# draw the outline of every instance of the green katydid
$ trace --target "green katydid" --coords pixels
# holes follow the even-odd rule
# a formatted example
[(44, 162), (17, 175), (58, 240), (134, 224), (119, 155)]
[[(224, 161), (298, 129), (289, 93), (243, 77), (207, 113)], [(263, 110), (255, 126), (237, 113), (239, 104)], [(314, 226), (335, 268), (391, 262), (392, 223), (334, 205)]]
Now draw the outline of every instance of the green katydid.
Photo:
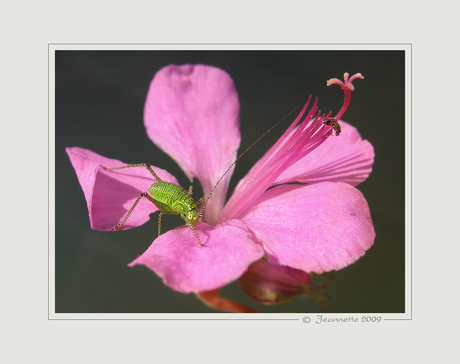
[[(244, 151), (240, 154), (219, 179), (205, 200), (203, 197), (196, 201), (192, 198), (192, 186), (190, 186), (188, 191), (176, 184), (163, 181), (154, 171), (151, 166), (145, 163), (133, 164), (112, 168), (101, 167), (108, 171), (112, 171), (125, 168), (140, 167), (145, 167), (157, 181), (149, 187), (150, 196), (148, 192), (141, 193), (122, 221), (110, 230), (112, 231), (116, 230), (124, 224), (143, 196), (154, 204), (160, 211), (158, 219), (158, 235), (161, 235), (161, 221), (162, 215), (180, 215), (185, 222), (185, 224), (191, 228), (200, 245), (204, 246), (199, 237), (194, 227), (204, 215), (206, 204), (213, 193), (219, 184), (225, 176), (240, 158), (287, 117), (280, 120), (268, 130)], [(340, 134), (340, 126), (337, 120), (333, 118), (328, 118), (322, 122), (327, 125), (331, 125), (335, 131), (337, 136)], [(200, 209), (197, 207), (202, 204)]]

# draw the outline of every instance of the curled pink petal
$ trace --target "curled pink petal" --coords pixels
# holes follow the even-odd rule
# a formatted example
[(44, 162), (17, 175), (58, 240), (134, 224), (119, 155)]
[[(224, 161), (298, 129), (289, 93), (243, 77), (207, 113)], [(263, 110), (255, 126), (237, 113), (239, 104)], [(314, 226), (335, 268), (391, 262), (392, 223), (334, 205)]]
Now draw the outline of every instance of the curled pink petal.
[(271, 263), (289, 266), (307, 272), (321, 273), (321, 272), (341, 269), (357, 260), (372, 246), (375, 234), (367, 202), (359, 190), (345, 183), (324, 182), (308, 186), (286, 185), (276, 187), (266, 192), (257, 203), (241, 220), (253, 233), (258, 240), (262, 243)]
[[(126, 163), (113, 159), (109, 159), (87, 149), (75, 147), (65, 149), (76, 172), (87, 202), (91, 227), (96, 230), (108, 231), (121, 222), (140, 194), (149, 190), (150, 185), (157, 182), (145, 167), (136, 167), (112, 171), (108, 171), (101, 167), (112, 168), (126, 165)], [(117, 230), (129, 229), (143, 224), (149, 220), (149, 215), (158, 210), (153, 203), (144, 198), (142, 198), (124, 225)], [(177, 180), (165, 170), (152, 166), (157, 175), (166, 182), (178, 184)]]
[(196, 227), (197, 232), (204, 245), (200, 245), (190, 228), (186, 226), (164, 233), (153, 242), (146, 252), (130, 264), (130, 266), (141, 264), (146, 266), (162, 278), (165, 284), (174, 290), (184, 293), (207, 291), (222, 287), (239, 278), (246, 270), (251, 263), (261, 258), (264, 252), (261, 246), (253, 240), (253, 236), (239, 220), (228, 220), (215, 226), (210, 226), (202, 222)]
[[(144, 121), (148, 135), (152, 140), (156, 144), (173, 158), (190, 178), (199, 178), (206, 197), (219, 179), (234, 160), (240, 143), (239, 120), (239, 102), (233, 81), (227, 73), (215, 67), (200, 65), (185, 65), (181, 66), (171, 65), (160, 70), (155, 76), (150, 86), (145, 106)], [(228, 185), (232, 172), (231, 170), (222, 181), (207, 204), (205, 218), (210, 223), (214, 222), (225, 201)]]
[(287, 169), (278, 177), (274, 184), (280, 184), (296, 182), (303, 183), (314, 183), (330, 181), (337, 182), (344, 182), (355, 186), (367, 179), (371, 172), (374, 160), (374, 151), (373, 147), (367, 140), (363, 140), (356, 128), (343, 121), (340, 121), (342, 132), (339, 137), (330, 137), (319, 147)]

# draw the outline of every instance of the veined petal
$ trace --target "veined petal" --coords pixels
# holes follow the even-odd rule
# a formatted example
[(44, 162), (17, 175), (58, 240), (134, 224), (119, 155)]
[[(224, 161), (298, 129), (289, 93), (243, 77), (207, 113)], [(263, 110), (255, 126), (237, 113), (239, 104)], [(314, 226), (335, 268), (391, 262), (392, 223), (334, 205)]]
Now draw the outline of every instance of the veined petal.
[[(200, 65), (185, 65), (181, 66), (171, 65), (160, 70), (155, 76), (150, 86), (145, 106), (144, 121), (148, 135), (152, 141), (173, 158), (190, 178), (198, 178), (202, 185), (206, 197), (219, 179), (235, 159), (240, 142), (239, 121), (239, 102), (233, 81), (227, 73), (215, 67)], [(206, 221), (213, 222), (224, 204), (227, 190), (232, 171), (230, 171), (221, 182), (206, 207)]]
[[(113, 159), (109, 159), (87, 149), (75, 147), (65, 149), (75, 170), (87, 202), (91, 227), (96, 230), (108, 231), (121, 222), (140, 194), (149, 190), (150, 185), (157, 182), (145, 167), (136, 167), (112, 171), (108, 171), (101, 167), (112, 168), (126, 165), (126, 163)], [(146, 199), (142, 198), (124, 225), (117, 230), (129, 229), (143, 224), (149, 220), (149, 215), (158, 210), (154, 204)], [(152, 165), (153, 169), (163, 181), (178, 184), (177, 179), (166, 171)]]
[(262, 243), (271, 263), (285, 265), (308, 272), (320, 273), (325, 271), (338, 270), (354, 262), (363, 255), (373, 244), (375, 234), (367, 202), (359, 190), (345, 183), (325, 182), (307, 186), (289, 185), (279, 186), (267, 191), (256, 204), (241, 220), (253, 233), (258, 240)]
[(156, 239), (144, 254), (131, 263), (130, 266), (141, 264), (146, 266), (163, 279), (164, 284), (177, 291), (184, 293), (207, 291), (222, 287), (239, 278), (246, 270), (251, 263), (261, 258), (264, 252), (261, 246), (253, 240), (253, 236), (239, 220), (228, 220), (215, 226), (210, 226), (202, 222), (196, 226), (197, 233), (205, 246), (201, 246), (189, 227), (185, 226), (166, 232)]
[(355, 186), (367, 179), (371, 172), (374, 160), (374, 150), (372, 145), (367, 140), (363, 140), (356, 128), (343, 121), (339, 121), (343, 132), (338, 136), (331, 136), (319, 147), (287, 169), (277, 178), (274, 184), (281, 184), (293, 182), (308, 183), (315, 183), (329, 181), (340, 182), (344, 182)]

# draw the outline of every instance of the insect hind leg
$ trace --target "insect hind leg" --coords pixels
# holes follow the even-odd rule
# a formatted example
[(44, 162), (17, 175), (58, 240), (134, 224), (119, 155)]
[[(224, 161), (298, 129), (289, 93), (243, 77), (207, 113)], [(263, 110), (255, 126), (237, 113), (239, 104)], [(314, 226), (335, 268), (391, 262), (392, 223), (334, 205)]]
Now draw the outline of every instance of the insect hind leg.
[(165, 212), (160, 210), (160, 213), (158, 217), (158, 236), (162, 235), (161, 234), (161, 226), (162, 216), (165, 215), (178, 215), (178, 213), (176, 212)]
[(145, 197), (154, 203), (154, 201), (152, 197), (145, 192), (139, 195), (139, 196), (122, 221), (110, 230), (110, 231), (114, 231), (116, 230), (123, 225), (124, 225), (127, 220), (131, 214), (134, 209), (137, 205), (142, 197)]
[(139, 167), (146, 167), (147, 169), (153, 176), (158, 182), (165, 182), (155, 173), (150, 165), (146, 163), (139, 163), (137, 164), (131, 164), (118, 167), (110, 168), (106, 168), (108, 167), (101, 166), (102, 168), (108, 171), (112, 171), (126, 168)]

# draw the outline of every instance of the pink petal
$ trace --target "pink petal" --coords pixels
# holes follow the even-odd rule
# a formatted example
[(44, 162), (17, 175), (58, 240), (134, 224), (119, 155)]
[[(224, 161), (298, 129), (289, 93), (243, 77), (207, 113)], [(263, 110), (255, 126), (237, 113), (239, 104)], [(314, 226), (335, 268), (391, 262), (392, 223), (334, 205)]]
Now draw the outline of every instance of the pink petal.
[(355, 186), (367, 179), (371, 172), (374, 159), (374, 152), (373, 147), (367, 140), (363, 140), (356, 128), (343, 121), (339, 121), (343, 132), (338, 136), (331, 136), (319, 147), (287, 169), (277, 178), (275, 184), (282, 184), (291, 182), (310, 183), (315, 183), (328, 181), (345, 182)]
[(352, 263), (365, 254), (366, 250), (372, 246), (375, 234), (367, 202), (359, 190), (345, 183), (325, 182), (307, 186), (289, 185), (275, 187), (264, 194), (253, 209), (240, 219), (253, 233), (258, 240), (262, 243), (271, 263), (285, 265), (308, 272), (320, 273), (324, 271), (338, 270)]
[[(87, 202), (91, 227), (96, 230), (109, 231), (123, 219), (141, 193), (148, 191), (151, 184), (157, 182), (145, 167), (136, 167), (107, 172), (101, 165), (108, 168), (118, 167), (127, 164), (118, 160), (106, 158), (90, 150), (74, 147), (65, 149), (76, 172)], [(119, 230), (129, 229), (143, 224), (149, 220), (149, 215), (158, 210), (153, 203), (143, 197), (126, 222)], [(177, 180), (167, 172), (152, 165), (153, 170), (166, 182), (178, 184)]]
[(146, 266), (162, 278), (166, 285), (175, 290), (184, 293), (206, 291), (222, 287), (239, 278), (246, 270), (251, 263), (261, 258), (264, 253), (262, 247), (253, 241), (252, 235), (244, 225), (239, 220), (228, 220), (217, 225), (210, 226), (202, 222), (197, 226), (197, 233), (205, 246), (201, 246), (190, 228), (186, 226), (165, 233), (156, 239), (144, 254), (131, 263), (130, 266), (141, 264)]
[[(239, 102), (233, 81), (227, 73), (217, 68), (201, 65), (186, 65), (180, 66), (170, 65), (160, 70), (155, 76), (150, 86), (145, 106), (144, 120), (148, 135), (152, 140), (156, 144), (173, 158), (181, 167), (190, 178), (198, 178), (202, 185), (206, 197), (218, 180), (236, 158), (236, 153), (240, 143), (239, 120)], [(231, 174), (229, 171), (213, 195), (206, 207), (206, 221), (213, 222), (224, 203)]]

